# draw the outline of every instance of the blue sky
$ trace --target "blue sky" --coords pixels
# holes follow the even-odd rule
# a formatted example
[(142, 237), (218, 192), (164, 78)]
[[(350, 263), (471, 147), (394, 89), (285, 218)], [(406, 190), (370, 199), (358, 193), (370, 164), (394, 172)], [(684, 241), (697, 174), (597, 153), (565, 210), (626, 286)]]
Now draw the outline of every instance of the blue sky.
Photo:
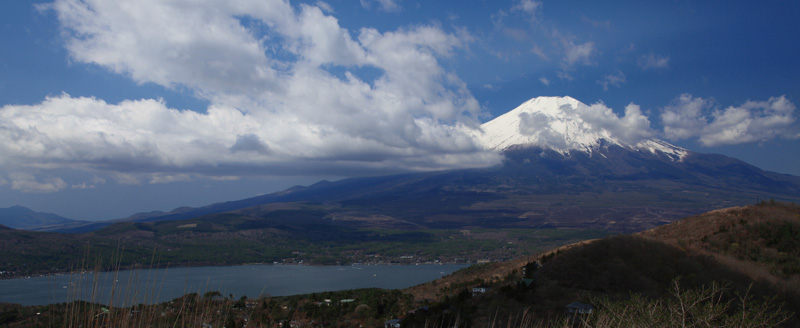
[(621, 2), (573, 1), (446, 1), (426, 2), (387, 0), (285, 2), (278, 0), (200, 1), (60, 0), (56, 1), (6, 1), (0, 4), (0, 195), (0, 207), (21, 205), (78, 219), (113, 219), (141, 211), (162, 210), (243, 198), (316, 181), (361, 175), (484, 166), (496, 163), (497, 157), (477, 146), (468, 136), (481, 124), (536, 96), (571, 96), (587, 104), (603, 103), (622, 118), (628, 105), (637, 104), (649, 121), (646, 133), (694, 151), (726, 154), (771, 171), (800, 175), (800, 130), (796, 107), (800, 99), (800, 65), (797, 61), (800, 2), (705, 1)]

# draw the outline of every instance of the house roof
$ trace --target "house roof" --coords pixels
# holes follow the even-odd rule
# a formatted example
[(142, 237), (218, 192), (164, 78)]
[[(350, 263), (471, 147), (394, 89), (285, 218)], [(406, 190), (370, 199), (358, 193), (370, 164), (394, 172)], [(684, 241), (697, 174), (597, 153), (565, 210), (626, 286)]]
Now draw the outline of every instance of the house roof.
[(594, 308), (592, 305), (578, 302), (574, 302), (572, 303), (571, 303), (566, 306), (567, 308), (584, 309), (592, 309)]

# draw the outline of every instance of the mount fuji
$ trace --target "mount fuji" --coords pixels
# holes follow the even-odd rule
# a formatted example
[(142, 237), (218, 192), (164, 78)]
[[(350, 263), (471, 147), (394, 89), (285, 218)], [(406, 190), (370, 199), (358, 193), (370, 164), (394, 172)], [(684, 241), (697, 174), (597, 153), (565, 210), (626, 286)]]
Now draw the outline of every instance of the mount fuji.
[(540, 97), (529, 100), (515, 109), (484, 124), (472, 136), (485, 150), (501, 152), (504, 159), (501, 165), (485, 168), (353, 178), (332, 182), (324, 181), (305, 187), (298, 186), (280, 192), (197, 208), (181, 208), (171, 212), (134, 216), (126, 220), (139, 222), (189, 219), (224, 212), (255, 219), (273, 217), (273, 213), (291, 211), (308, 222), (361, 227), (383, 227), (401, 229), (440, 228), (508, 228), (557, 227), (590, 228), (624, 232), (640, 231), (713, 209), (750, 204), (766, 199), (800, 202), (800, 177), (764, 171), (742, 161), (721, 155), (693, 152), (654, 138), (648, 122), (635, 105), (629, 105), (621, 118), (602, 104), (589, 106), (569, 97)]
[(566, 155), (575, 150), (584, 152), (591, 155), (609, 147), (614, 146), (633, 151), (644, 151), (656, 155), (664, 155), (678, 162), (687, 156), (688, 151), (661, 140), (646, 138), (653, 133), (649, 131), (649, 123), (635, 105), (629, 105), (623, 118), (619, 119), (610, 109), (602, 105), (588, 106), (571, 97), (538, 97), (525, 102), (516, 108), (482, 125), (480, 133), (473, 134), (484, 148), (500, 151), (529, 146), (537, 146), (550, 149), (559, 153)]

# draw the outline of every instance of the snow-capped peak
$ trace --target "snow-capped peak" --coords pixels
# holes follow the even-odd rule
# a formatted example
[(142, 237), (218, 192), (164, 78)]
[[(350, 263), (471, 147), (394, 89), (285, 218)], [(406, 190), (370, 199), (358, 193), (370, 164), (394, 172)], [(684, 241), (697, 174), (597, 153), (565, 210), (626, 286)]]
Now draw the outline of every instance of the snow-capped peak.
[(549, 148), (566, 155), (573, 150), (583, 151), (591, 154), (602, 145), (614, 145), (633, 150), (648, 151), (654, 154), (662, 153), (675, 160), (679, 160), (686, 156), (687, 150), (670, 144), (661, 140), (648, 138), (652, 133), (649, 127), (649, 122), (636, 105), (629, 105), (623, 118), (618, 116), (609, 108), (602, 104), (586, 105), (575, 99), (568, 97), (538, 97), (529, 100), (509, 112), (481, 125), (481, 132), (475, 136), (483, 147), (491, 150), (502, 151), (512, 146), (527, 145)]

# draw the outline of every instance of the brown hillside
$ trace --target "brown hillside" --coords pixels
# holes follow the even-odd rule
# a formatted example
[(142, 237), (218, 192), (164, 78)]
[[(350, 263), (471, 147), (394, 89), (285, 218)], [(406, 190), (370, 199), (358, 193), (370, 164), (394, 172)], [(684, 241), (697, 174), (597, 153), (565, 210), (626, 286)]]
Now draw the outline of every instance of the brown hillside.
[[(632, 235), (623, 235), (573, 244), (533, 256), (506, 262), (474, 266), (438, 280), (405, 290), (419, 300), (437, 300), (454, 304), (470, 304), (469, 316), (474, 323), (485, 323), (492, 318), (507, 317), (530, 311), (540, 318), (555, 317), (563, 313), (564, 306), (575, 301), (589, 303), (605, 297), (620, 301), (627, 300), (633, 293), (651, 299), (669, 299), (676, 278), (684, 289), (701, 289), (719, 282), (725, 288), (725, 301), (735, 300), (738, 295), (748, 295), (754, 299), (771, 301), (770, 297), (776, 297), (771, 306), (783, 305), (789, 311), (796, 312), (800, 305), (800, 273), (800, 205), (771, 202), (752, 206), (723, 209), (687, 218), (678, 222)], [(543, 265), (533, 273), (533, 285), (520, 285), (522, 267), (534, 260)], [(483, 295), (462, 301), (463, 296), (456, 296), (479, 284), (491, 287), (491, 291)], [(795, 319), (788, 326), (799, 324)]]
[(767, 202), (756, 205), (718, 210), (695, 216), (664, 226), (645, 231), (639, 234), (644, 237), (663, 241), (686, 250), (714, 257), (717, 261), (758, 281), (762, 280), (781, 285), (781, 289), (800, 291), (800, 206), (795, 204)]
[(433, 281), (425, 283), (405, 289), (404, 292), (413, 295), (416, 301), (433, 300), (439, 300), (446, 296), (453, 296), (459, 293), (461, 290), (479, 285), (486, 285), (501, 282), (505, 280), (509, 277), (514, 277), (519, 276), (521, 268), (527, 264), (533, 262), (540, 261), (545, 257), (551, 257), (560, 252), (596, 241), (598, 239), (592, 239), (578, 242), (566, 245), (530, 256), (522, 257), (502, 262), (495, 262), (478, 265), (474, 265)]

